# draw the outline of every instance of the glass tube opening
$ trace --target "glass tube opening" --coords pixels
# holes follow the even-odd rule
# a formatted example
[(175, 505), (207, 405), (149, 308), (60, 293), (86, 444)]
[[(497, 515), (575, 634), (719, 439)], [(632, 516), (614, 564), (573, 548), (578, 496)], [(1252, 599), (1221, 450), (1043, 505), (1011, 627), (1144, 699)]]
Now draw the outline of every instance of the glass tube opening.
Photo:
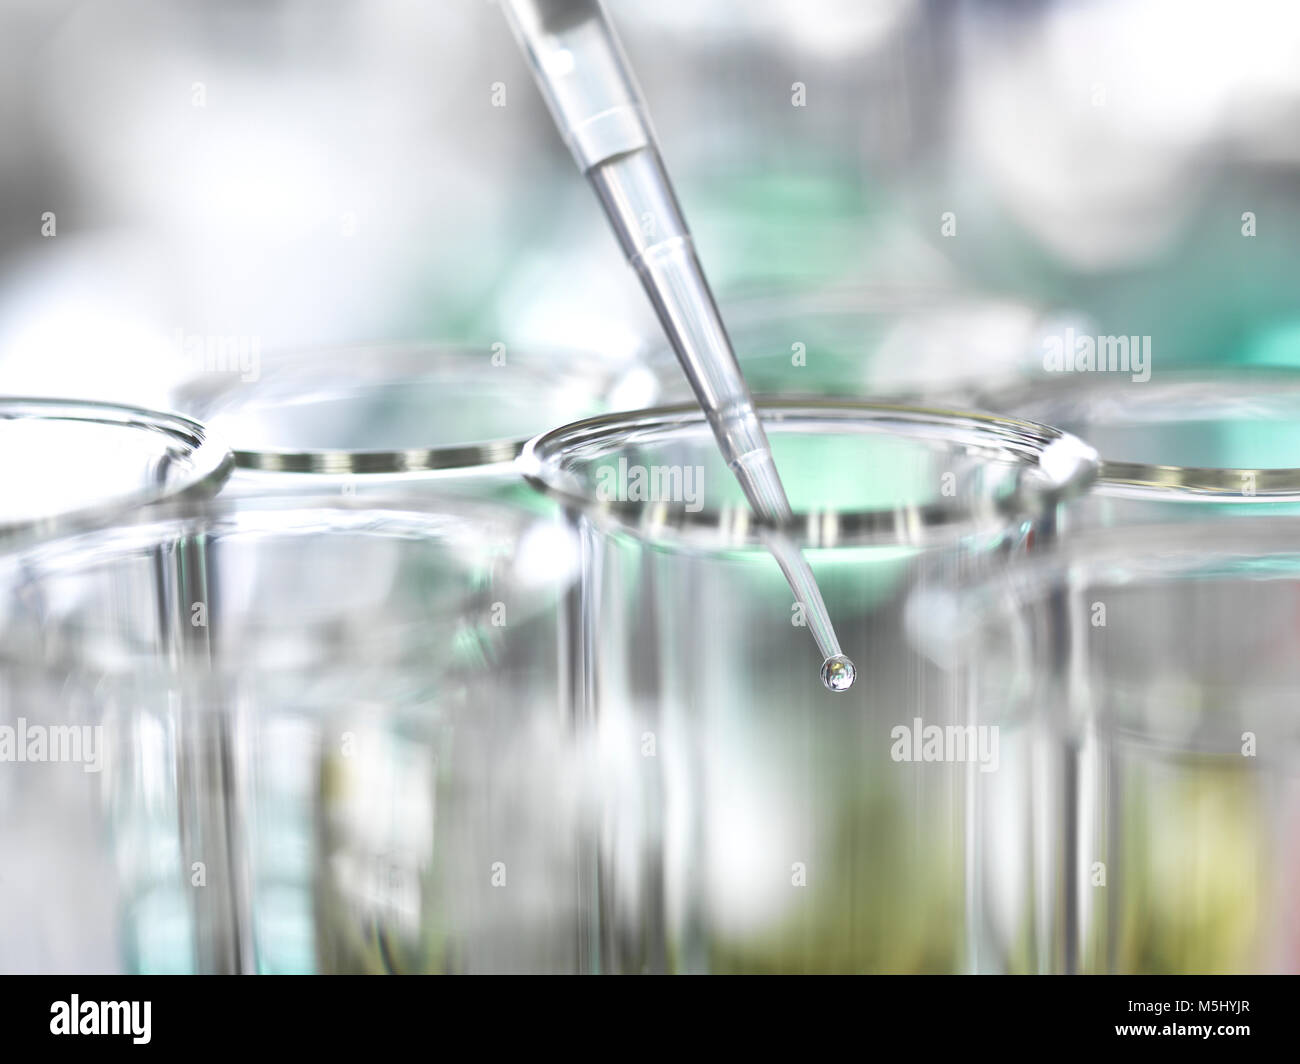
[(642, 405), (655, 397), (650, 375), (580, 353), (519, 351), (497, 343), (478, 350), (461, 347), (365, 347), (280, 354), (263, 358), (251, 374), (207, 374), (188, 383), (178, 395), (177, 405), (217, 428), (230, 441), (240, 468), (275, 472), (331, 474), (403, 474), (489, 467), (498, 470), (514, 459), (527, 439), (544, 428), (626, 405)]
[[(1051, 428), (1007, 418), (886, 404), (783, 399), (759, 401), (758, 406), (796, 516), (787, 533), (803, 547), (890, 543), (928, 545), (1005, 527), (1010, 515), (1037, 514), (1085, 489), (1097, 472), (1095, 452), (1075, 438)], [(660, 542), (707, 550), (759, 547), (761, 530), (729, 470), (725, 468), (700, 409), (685, 405), (585, 420), (540, 436), (525, 446), (519, 467), (535, 486), (598, 523)]]
[(1103, 466), (1096, 490), (1100, 494), (1170, 501), (1184, 499), (1253, 505), (1300, 501), (1300, 373), (1281, 369), (1236, 369), (1232, 371), (1170, 372), (1148, 381), (1074, 374), (1065, 379), (1002, 395), (987, 394), (980, 405), (1049, 424), (1082, 438), (1099, 451)]
[(206, 427), (180, 415), (106, 403), (44, 399), (11, 398), (0, 400), (0, 447), (15, 457), (6, 463), (0, 499), (0, 545), (9, 546), (105, 520), (132, 507), (169, 499), (215, 495), (234, 467), (229, 450)]

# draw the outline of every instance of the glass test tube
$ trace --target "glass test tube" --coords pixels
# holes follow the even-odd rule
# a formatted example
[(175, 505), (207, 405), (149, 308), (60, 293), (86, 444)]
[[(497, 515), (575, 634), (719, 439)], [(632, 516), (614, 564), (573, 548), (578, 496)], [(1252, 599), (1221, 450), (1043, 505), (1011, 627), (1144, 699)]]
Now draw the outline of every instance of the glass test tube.
[(759, 406), (778, 461), (789, 472), (800, 542), (868, 682), (835, 696), (805, 682), (807, 647), (790, 633), (804, 621), (715, 445), (703, 414), (686, 406), (587, 420), (534, 439), (520, 460), (530, 480), (564, 504), (583, 543), (583, 577), (568, 610), (573, 701), (595, 737), (604, 821), (586, 849), (592, 965), (602, 971), (951, 971), (963, 968), (964, 779), (957, 766), (893, 760), (893, 728), (954, 719), (947, 678), (909, 649), (901, 633), (904, 602), (917, 584), (942, 586), (1027, 549), (1064, 499), (1083, 489), (1095, 471), (1095, 455), (1076, 440), (1023, 422), (877, 404), (775, 399)]
[[(1300, 728), (1294, 711), (1300, 680), (1294, 648), (1300, 585), (1300, 523), (1293, 514), (1246, 521), (1203, 521), (1127, 528), (1122, 537), (1100, 527), (1063, 540), (1056, 551), (961, 589), (945, 607), (917, 608), (913, 633), (919, 645), (941, 649), (977, 726), (999, 730), (1002, 768), (994, 774), (971, 773), (975, 865), (970, 900), (972, 968), (985, 972), (1154, 974), (1300, 971), (1300, 915), (1293, 893), (1300, 811)], [(962, 619), (945, 630), (925, 621), (937, 613)]]
[(500, 676), (518, 633), (510, 622), (554, 604), (518, 549), (530, 518), (516, 509), (470, 501), (397, 501), (293, 495), (155, 507), (106, 528), (0, 556), (4, 594), (0, 713), (10, 729), (85, 737), (78, 763), (30, 760), (0, 817), (5, 846), (26, 844), (29, 857), (1, 883), (6, 968), (22, 971), (245, 972), (577, 970), (572, 847), (584, 798), (569, 720), (550, 702), (521, 700)]

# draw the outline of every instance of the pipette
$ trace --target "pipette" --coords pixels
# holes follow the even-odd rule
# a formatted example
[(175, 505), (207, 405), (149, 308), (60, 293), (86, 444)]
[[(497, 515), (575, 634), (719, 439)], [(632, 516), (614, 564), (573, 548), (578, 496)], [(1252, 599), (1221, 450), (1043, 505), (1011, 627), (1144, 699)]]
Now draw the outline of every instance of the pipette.
[(559, 130), (596, 193), (627, 258), (637, 272), (729, 466), (754, 511), (764, 521), (766, 542), (802, 607), (823, 659), (822, 681), (830, 691), (846, 691), (855, 679), (855, 667), (841, 650), (813, 572), (795, 543), (782, 531), (793, 515), (764, 431), (730, 343), (655, 142), (648, 115), (628, 63), (599, 0), (502, 0), (503, 8)]

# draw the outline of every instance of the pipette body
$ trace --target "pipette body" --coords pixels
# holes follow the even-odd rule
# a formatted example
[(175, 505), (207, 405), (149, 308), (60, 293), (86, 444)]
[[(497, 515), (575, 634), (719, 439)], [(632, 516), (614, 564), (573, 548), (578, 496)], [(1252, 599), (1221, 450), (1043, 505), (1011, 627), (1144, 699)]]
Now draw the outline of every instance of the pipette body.
[(793, 515), (764, 431), (723, 324), (657, 146), (645, 108), (626, 59), (599, 0), (501, 0), (557, 126), (597, 196), (630, 264), (634, 267), (728, 464), (755, 513), (764, 521), (767, 544), (800, 603), (823, 658), (822, 680), (830, 690), (847, 690), (854, 678), (853, 664), (843, 656), (821, 594), (806, 558), (782, 530)]

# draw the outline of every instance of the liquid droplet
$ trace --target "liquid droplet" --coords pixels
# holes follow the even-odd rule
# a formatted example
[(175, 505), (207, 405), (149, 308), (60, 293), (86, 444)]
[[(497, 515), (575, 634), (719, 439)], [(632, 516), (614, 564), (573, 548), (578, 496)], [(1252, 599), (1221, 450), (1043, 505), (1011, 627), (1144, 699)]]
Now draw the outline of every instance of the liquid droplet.
[(851, 660), (842, 654), (826, 659), (821, 668), (821, 676), (824, 686), (830, 691), (837, 693), (847, 691), (854, 683), (856, 676), (856, 670)]

